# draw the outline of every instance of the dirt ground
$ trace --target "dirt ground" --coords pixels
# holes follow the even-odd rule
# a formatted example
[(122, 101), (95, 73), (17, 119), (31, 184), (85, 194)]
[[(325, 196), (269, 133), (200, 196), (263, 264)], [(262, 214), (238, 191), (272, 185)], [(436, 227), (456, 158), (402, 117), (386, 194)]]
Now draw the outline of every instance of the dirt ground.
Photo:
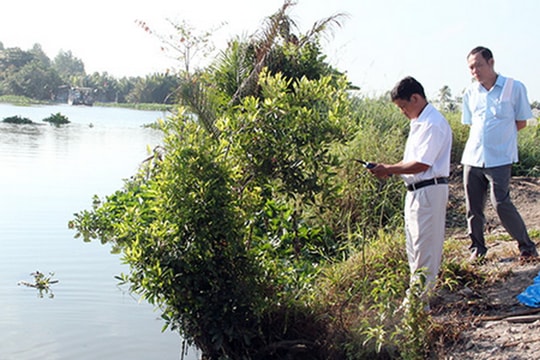
[[(515, 297), (531, 284), (540, 271), (540, 262), (522, 263), (517, 258), (519, 254), (516, 242), (508, 238), (489, 202), (486, 207), (487, 226), (486, 231), (488, 249), (487, 262), (478, 266), (480, 270), (496, 274), (501, 280), (492, 285), (472, 289), (467, 287), (450, 291), (440, 291), (431, 310), (433, 318), (446, 329), (454, 329), (450, 335), (451, 341), (446, 341), (439, 351), (437, 358), (447, 360), (470, 359), (481, 360), (485, 359), (496, 360), (509, 359), (513, 360), (540, 359), (540, 309), (534, 309), (522, 305)], [(540, 245), (540, 179), (534, 178), (514, 177), (511, 182), (511, 198), (523, 217), (533, 241)], [(468, 256), (467, 251), (469, 240), (466, 234), (463, 193), (460, 170), (455, 168), (450, 184), (449, 219), (449, 236), (459, 240), (463, 239), (464, 251), (463, 256)]]

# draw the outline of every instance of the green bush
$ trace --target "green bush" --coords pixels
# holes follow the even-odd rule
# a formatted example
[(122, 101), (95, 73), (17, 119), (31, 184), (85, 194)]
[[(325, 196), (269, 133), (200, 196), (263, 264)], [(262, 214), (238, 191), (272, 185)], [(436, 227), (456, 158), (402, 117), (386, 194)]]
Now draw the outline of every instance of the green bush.
[[(325, 322), (317, 320), (316, 312), (306, 304), (312, 300), (312, 286), (320, 265), (339, 250), (331, 229), (316, 219), (333, 207), (318, 209), (333, 190), (328, 184), (335, 174), (338, 159), (328, 151), (332, 142), (343, 138), (341, 122), (347, 119), (349, 111), (345, 82), (336, 88), (326, 77), (317, 81), (301, 80), (291, 88), (280, 76), (263, 75), (260, 83), (266, 99), (245, 98), (241, 107), (222, 119), (218, 126), (223, 133), (220, 142), (182, 113), (162, 124), (165, 135), (165, 156), (104, 201), (96, 201), (94, 210), (79, 212), (71, 224), (86, 241), (95, 238), (112, 243), (115, 249), (122, 252), (124, 261), (130, 265), (130, 273), (121, 277), (131, 285), (131, 290), (163, 309), (163, 317), (172, 328), (180, 330), (186, 339), (194, 343), (211, 358), (258, 358), (271, 355), (284, 343), (287, 349), (304, 340), (311, 344), (310, 352), (321, 353), (318, 338), (324, 337)], [(312, 324), (314, 339), (304, 339), (302, 327), (307, 323)]]

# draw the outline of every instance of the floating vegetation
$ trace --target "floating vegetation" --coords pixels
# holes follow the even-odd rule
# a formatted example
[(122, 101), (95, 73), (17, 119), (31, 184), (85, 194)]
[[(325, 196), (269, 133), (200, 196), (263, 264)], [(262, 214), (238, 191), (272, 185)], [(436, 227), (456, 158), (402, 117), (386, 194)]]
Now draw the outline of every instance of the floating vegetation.
[(5, 123), (16, 124), (33, 124), (33, 122), (28, 118), (15, 115), (16, 116), (7, 117), (3, 119), (4, 124)]
[(59, 112), (55, 114), (52, 114), (48, 117), (42, 120), (45, 122), (49, 122), (51, 125), (55, 125), (57, 126), (70, 123), (67, 116), (64, 115)]
[(50, 288), (51, 285), (60, 282), (57, 280), (52, 279), (55, 273), (49, 272), (48, 276), (43, 273), (37, 271), (29, 274), (34, 277), (34, 282), (29, 282), (22, 280), (18, 282), (18, 285), (22, 285), (38, 289), (38, 297), (43, 298), (45, 294), (50, 298), (54, 298), (54, 294)]

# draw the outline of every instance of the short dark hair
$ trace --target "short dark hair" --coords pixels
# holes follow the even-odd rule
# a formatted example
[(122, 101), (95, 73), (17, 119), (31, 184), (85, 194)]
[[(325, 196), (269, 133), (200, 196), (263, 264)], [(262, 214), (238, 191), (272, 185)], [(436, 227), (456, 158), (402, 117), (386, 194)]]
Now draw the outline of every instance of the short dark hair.
[(467, 58), (478, 53), (481, 53), (482, 57), (487, 61), (488, 61), (493, 58), (493, 55), (490, 49), (487, 48), (482, 46), (478, 46), (471, 50), (467, 56)]
[(423, 86), (415, 78), (408, 76), (403, 79), (397, 83), (391, 92), (391, 100), (394, 101), (399, 99), (401, 100), (410, 101), (412, 95), (417, 94), (421, 95), (424, 99), (426, 98)]

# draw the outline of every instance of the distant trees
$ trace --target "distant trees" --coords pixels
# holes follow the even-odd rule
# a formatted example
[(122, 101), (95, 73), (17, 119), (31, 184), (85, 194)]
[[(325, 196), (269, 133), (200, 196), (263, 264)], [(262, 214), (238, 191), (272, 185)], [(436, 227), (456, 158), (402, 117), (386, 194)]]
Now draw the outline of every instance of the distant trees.
[(56, 88), (62, 84), (62, 80), (58, 74), (52, 69), (50, 60), (43, 51), (40, 45), (36, 44), (30, 51), (24, 51), (18, 48), (11, 48), (0, 50), (0, 95), (20, 95), (35, 99), (42, 100), (50, 99), (53, 95)]
[(62, 80), (58, 74), (51, 68), (38, 61), (31, 61), (17, 71), (6, 79), (5, 89), (8, 91), (8, 94), (25, 96), (31, 98), (39, 100), (48, 100), (52, 99), (57, 88), (62, 84)]
[(459, 99), (454, 99), (452, 95), (450, 87), (445, 84), (439, 91), (437, 102), (439, 106), (439, 110), (447, 112), (453, 112), (457, 111), (459, 107), (458, 104)]
[(68, 79), (82, 77), (86, 76), (85, 69), (83, 61), (73, 56), (72, 51), (66, 51), (60, 50), (53, 62), (52, 67), (63, 79)]
[(131, 103), (148, 103), (152, 102), (168, 104), (172, 104), (178, 102), (175, 93), (170, 90), (178, 89), (180, 82), (179, 78), (177, 76), (173, 76), (169, 74), (154, 74), (142, 79), (140, 78), (136, 80), (134, 86), (127, 96), (127, 101)]
[(92, 88), (97, 102), (136, 103), (173, 103), (179, 82), (176, 76), (172, 74), (154, 74), (143, 77), (134, 77), (117, 79), (106, 72), (100, 73), (87, 74), (82, 60), (74, 56), (71, 51), (60, 50), (52, 61), (44, 52), (39, 44), (35, 44), (30, 50), (23, 50), (17, 47), (7, 48), (0, 42), (0, 95), (16, 95), (38, 100), (52, 100), (61, 101), (58, 95), (61, 90), (72, 87), (85, 87)]

